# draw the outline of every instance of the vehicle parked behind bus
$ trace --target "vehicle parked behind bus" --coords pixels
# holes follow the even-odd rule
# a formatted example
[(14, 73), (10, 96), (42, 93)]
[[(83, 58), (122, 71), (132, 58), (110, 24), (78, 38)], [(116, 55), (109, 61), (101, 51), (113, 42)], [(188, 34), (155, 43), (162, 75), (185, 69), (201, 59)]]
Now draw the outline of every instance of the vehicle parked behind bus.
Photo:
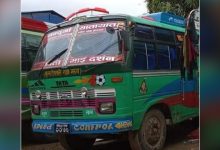
[(22, 38), (21, 42), (22, 48), (21, 46), (22, 62), (22, 75), (21, 73), (22, 81), (22, 97), (21, 101), (22, 105), (22, 128), (24, 132), (28, 134), (27, 137), (31, 132), (32, 134), (31, 121), (32, 121), (31, 116), (31, 112), (29, 94), (27, 84), (27, 72), (30, 71), (38, 49), (42, 38), (44, 33), (48, 30), (48, 26), (46, 23), (27, 18), (23, 17), (22, 16), (22, 21), (21, 40)]

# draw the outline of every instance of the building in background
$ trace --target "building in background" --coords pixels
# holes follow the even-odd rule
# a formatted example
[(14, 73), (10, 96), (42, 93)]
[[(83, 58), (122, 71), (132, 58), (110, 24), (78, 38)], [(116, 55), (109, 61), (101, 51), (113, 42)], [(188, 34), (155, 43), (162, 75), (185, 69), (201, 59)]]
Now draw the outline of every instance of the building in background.
[(50, 23), (57, 24), (64, 21), (65, 19), (65, 17), (56, 12), (52, 10), (46, 10), (44, 11), (38, 11), (26, 12), (22, 12), (22, 17), (30, 18), (34, 20), (42, 21)]

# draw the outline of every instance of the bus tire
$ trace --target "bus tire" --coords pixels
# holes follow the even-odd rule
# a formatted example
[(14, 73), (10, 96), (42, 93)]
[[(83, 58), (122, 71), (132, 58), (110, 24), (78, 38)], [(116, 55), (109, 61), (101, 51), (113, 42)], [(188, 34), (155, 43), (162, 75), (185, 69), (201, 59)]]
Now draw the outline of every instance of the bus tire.
[(68, 135), (62, 134), (64, 135), (58, 135), (58, 139), (63, 148), (65, 148), (67, 150), (91, 150), (93, 145), (95, 141), (95, 138), (87, 138), (81, 137), (77, 135)]
[(132, 150), (159, 150), (163, 148), (166, 138), (166, 123), (165, 118), (163, 114), (160, 110), (154, 109), (153, 109), (148, 112), (145, 115), (144, 119), (142, 123), (141, 129), (137, 130), (139, 131), (130, 132), (129, 135), (129, 140), (130, 146)]

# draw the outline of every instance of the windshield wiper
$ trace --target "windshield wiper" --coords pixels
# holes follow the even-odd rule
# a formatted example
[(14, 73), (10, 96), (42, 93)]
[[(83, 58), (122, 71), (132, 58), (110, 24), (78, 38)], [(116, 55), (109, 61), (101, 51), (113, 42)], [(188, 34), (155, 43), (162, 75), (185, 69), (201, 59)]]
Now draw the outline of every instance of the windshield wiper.
[(54, 56), (47, 64), (50, 64), (54, 61), (62, 56), (68, 49), (69, 48), (67, 48), (63, 50)]
[[(68, 49), (69, 48), (67, 48), (63, 50), (50, 59), (50, 60), (47, 64), (50, 64), (51, 63), (63, 55)], [(42, 66), (42, 67), (38, 75), (41, 80), (41, 75), (44, 68), (46, 64), (46, 63)]]

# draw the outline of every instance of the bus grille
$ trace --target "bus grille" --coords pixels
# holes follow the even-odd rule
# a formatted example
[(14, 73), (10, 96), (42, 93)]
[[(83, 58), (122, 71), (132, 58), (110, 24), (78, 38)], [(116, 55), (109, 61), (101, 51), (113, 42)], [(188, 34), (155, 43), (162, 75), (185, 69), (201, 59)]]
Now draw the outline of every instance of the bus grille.
[(81, 110), (60, 110), (56, 111), (50, 111), (50, 116), (53, 117), (82, 117), (83, 115), (83, 111)]
[[(83, 97), (81, 90), (70, 90), (68, 91), (61, 91), (43, 92), (41, 94), (41, 99), (37, 98), (35, 92), (32, 92), (30, 95), (30, 99), (33, 100), (60, 100), (77, 99), (85, 99), (85, 97)], [(94, 98), (105, 98), (114, 97), (116, 96), (116, 92), (115, 89), (89, 89), (87, 93), (87, 98), (91, 99)]]

